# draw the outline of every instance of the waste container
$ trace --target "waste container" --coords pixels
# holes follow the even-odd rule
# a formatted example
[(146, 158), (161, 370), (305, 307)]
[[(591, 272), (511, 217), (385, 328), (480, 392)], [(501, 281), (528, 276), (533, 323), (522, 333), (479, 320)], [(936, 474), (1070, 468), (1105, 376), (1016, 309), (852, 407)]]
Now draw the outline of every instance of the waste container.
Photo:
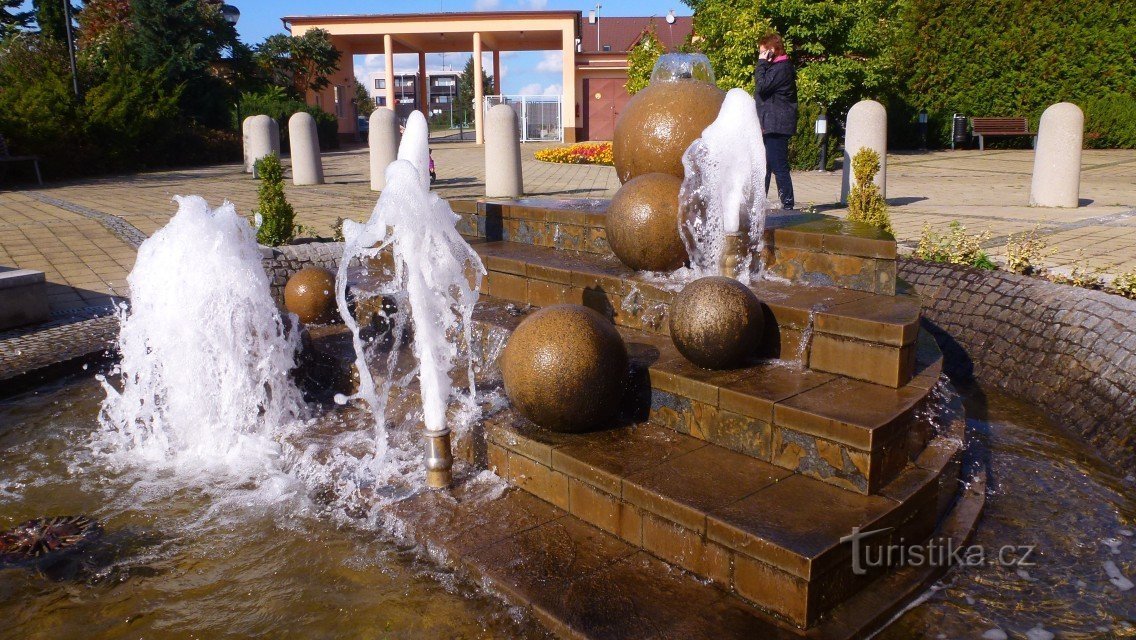
[(965, 146), (969, 141), (969, 134), (967, 130), (967, 120), (966, 116), (958, 114), (954, 114), (953, 119), (953, 126), (951, 147), (953, 151), (958, 146)]

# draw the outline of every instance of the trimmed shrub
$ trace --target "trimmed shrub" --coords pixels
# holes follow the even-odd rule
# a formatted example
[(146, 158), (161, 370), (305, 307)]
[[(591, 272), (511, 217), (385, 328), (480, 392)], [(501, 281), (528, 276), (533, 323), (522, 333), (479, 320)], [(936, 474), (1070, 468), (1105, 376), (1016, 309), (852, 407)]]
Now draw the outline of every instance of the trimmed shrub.
[(1125, 94), (1117, 92), (1113, 92), (1091, 99), (1080, 105), (1084, 110), (1086, 119), (1085, 137), (1085, 146), (1091, 148), (1117, 148), (1136, 149), (1136, 94)]
[(285, 199), (283, 169), (278, 157), (273, 153), (260, 158), (255, 165), (255, 171), (261, 182), (258, 188), (258, 209), (255, 215), (257, 226), (257, 240), (260, 244), (268, 246), (279, 246), (287, 244), (293, 240), (298, 231), (293, 208)]
[(876, 151), (863, 146), (852, 159), (852, 169), (855, 181), (848, 196), (848, 220), (866, 223), (892, 234), (894, 233), (888, 212), (888, 206), (878, 186), (872, 181), (880, 169), (880, 157)]

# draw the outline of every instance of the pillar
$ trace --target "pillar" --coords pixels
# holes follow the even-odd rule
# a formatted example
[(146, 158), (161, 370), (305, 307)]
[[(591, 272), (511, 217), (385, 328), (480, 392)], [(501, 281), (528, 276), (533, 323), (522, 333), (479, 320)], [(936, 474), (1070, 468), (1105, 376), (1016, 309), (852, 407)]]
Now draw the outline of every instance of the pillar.
[(312, 115), (306, 112), (297, 112), (290, 117), (288, 126), (291, 151), (292, 172), (293, 182), (296, 185), (307, 185), (322, 184), (324, 180), (316, 123)]
[(399, 140), (399, 130), (398, 119), (393, 109), (379, 108), (374, 110), (369, 118), (369, 132), (368, 137), (370, 182), (372, 191), (381, 191), (385, 185), (385, 171), (388, 165), (396, 159)]
[(430, 116), (429, 91), (429, 83), (427, 71), (426, 56), (426, 52), (418, 52), (418, 59), (419, 65), (418, 96), (419, 108), (428, 120)]
[(484, 143), (483, 115), (484, 111), (484, 97), (481, 34), (476, 31), (473, 35), (473, 45), (474, 99), (475, 143), (480, 145)]
[(255, 173), (255, 162), (261, 158), (272, 153), (280, 156), (280, 142), (279, 125), (274, 119), (266, 115), (257, 115), (247, 118), (241, 127), (246, 133), (245, 160), (245, 172)]
[(503, 95), (501, 70), (500, 61), (500, 51), (495, 49), (492, 53), (493, 75), (493, 93), (496, 95)]
[(576, 142), (576, 117), (575, 48), (575, 31), (571, 29), (564, 29), (562, 33), (562, 117), (561, 125), (563, 130), (563, 137), (565, 142)]
[(880, 158), (880, 168), (873, 181), (879, 188), (882, 196), (886, 198), (887, 134), (887, 118), (885, 106), (872, 100), (862, 100), (854, 105), (848, 112), (846, 130), (842, 180), (840, 201), (845, 204), (851, 187), (856, 181), (851, 172), (851, 159), (862, 148), (866, 147), (875, 150)]
[(499, 104), (492, 107), (487, 114), (485, 151), (486, 189), (486, 196), (491, 198), (508, 197), (517, 197), (523, 194), (523, 182), (520, 153), (519, 126), (516, 111), (509, 105)]
[(384, 75), (386, 87), (385, 92), (385, 99), (387, 108), (394, 110), (396, 108), (394, 80), (393, 41), (391, 35), (388, 34), (384, 36), (384, 60), (385, 64)]
[(1082, 156), (1084, 116), (1080, 108), (1072, 103), (1064, 102), (1052, 105), (1045, 110), (1041, 117), (1036, 144), (1029, 204), (1033, 206), (1077, 208), (1079, 202), (1079, 191)]

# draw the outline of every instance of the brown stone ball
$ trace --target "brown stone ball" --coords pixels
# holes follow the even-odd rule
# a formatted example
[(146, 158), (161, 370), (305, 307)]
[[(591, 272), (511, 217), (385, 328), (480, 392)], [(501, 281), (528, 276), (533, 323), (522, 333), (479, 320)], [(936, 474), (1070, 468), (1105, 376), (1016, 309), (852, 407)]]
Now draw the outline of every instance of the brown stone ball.
[(670, 310), (670, 331), (673, 342), (682, 355), (698, 366), (709, 369), (725, 369), (736, 365), (755, 353), (760, 346), (764, 327), (764, 316), (760, 302), (750, 289), (735, 279), (715, 276), (702, 278), (688, 284), (673, 300)]
[(608, 244), (619, 259), (632, 270), (669, 271), (681, 267), (687, 259), (687, 253), (678, 229), (679, 209), (678, 197), (682, 180), (670, 174), (650, 173), (633, 178), (618, 190), (607, 209), (606, 234)]
[(723, 91), (711, 83), (692, 80), (652, 83), (632, 98), (617, 119), (613, 139), (613, 156), (618, 178), (624, 183), (637, 176), (649, 173), (668, 173), (681, 178), (684, 174), (681, 158), (686, 150), (717, 117), (725, 96)]
[(616, 416), (625, 390), (629, 363), (626, 346), (612, 324), (592, 309), (578, 305), (563, 304), (542, 308), (523, 320), (509, 338), (501, 358), (501, 368), (507, 396), (523, 415), (538, 425), (556, 432), (582, 432), (603, 427)]
[(320, 324), (330, 322), (336, 318), (335, 283), (335, 275), (327, 269), (320, 267), (306, 267), (292, 275), (287, 282), (284, 291), (284, 303), (287, 310), (297, 315), (303, 324)]

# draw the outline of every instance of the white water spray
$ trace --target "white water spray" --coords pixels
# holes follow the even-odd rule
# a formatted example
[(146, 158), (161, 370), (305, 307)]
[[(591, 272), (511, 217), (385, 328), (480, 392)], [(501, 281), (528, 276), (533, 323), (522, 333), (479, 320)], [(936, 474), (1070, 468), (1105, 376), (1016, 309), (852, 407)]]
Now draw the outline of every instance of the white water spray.
[[(471, 341), (471, 318), (485, 270), (477, 254), (455, 229), (458, 218), (448, 203), (429, 191), (427, 126), (421, 113), (413, 112), (408, 120), (396, 161), (386, 168), (386, 184), (370, 220), (364, 224), (344, 224), (346, 244), (337, 279), (337, 302), (341, 315), (353, 333), (361, 389), (356, 396), (365, 400), (376, 418), (376, 438), (385, 441), (385, 405), (393, 376), (386, 375), (382, 394), (377, 392), (364, 355), (365, 345), (346, 304), (346, 266), (356, 257), (372, 257), (387, 249), (393, 253), (395, 268), (387, 288), (392, 291), (405, 291), (413, 327), (413, 352), (417, 359), (425, 425), (428, 432), (444, 432), (447, 407), (453, 392), (450, 374), (459, 349), (459, 336), (468, 345)], [(471, 357), (467, 373), (471, 402), (474, 391), (473, 362)], [(381, 461), (387, 445), (383, 442), (376, 444), (376, 457)], [(388, 360), (388, 374), (393, 373), (394, 352)]]
[(683, 157), (685, 175), (680, 192), (680, 233), (691, 260), (691, 269), (695, 277), (718, 275), (727, 233), (745, 233), (749, 250), (738, 266), (737, 279), (749, 283), (752, 271), (760, 271), (760, 263), (754, 268), (752, 257), (761, 255), (765, 217), (766, 201), (764, 189), (766, 162), (762, 133), (754, 99), (744, 90), (735, 88), (728, 92), (717, 118), (687, 150)]
[(261, 467), (278, 452), (274, 431), (302, 415), (303, 398), (290, 379), (299, 342), (295, 331), (286, 330), (274, 304), (253, 230), (228, 201), (213, 211), (200, 196), (178, 197), (179, 210), (169, 223), (141, 244), (129, 281), (131, 305), (120, 309), (121, 327), (118, 342), (121, 359), (116, 371), (121, 380), (121, 392), (103, 379), (106, 395), (99, 418), (103, 427), (93, 443), (96, 449), (132, 462), (143, 461), (180, 469)]

